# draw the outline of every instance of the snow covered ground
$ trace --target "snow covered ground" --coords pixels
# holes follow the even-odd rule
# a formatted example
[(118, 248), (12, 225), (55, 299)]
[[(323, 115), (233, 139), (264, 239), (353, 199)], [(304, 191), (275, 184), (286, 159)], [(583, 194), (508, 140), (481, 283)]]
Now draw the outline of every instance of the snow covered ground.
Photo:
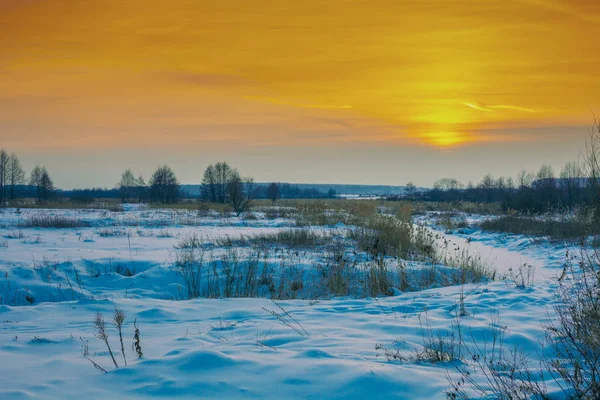
[[(449, 242), (477, 253), (497, 268), (499, 277), (528, 264), (535, 270), (531, 287), (519, 288), (512, 280), (431, 289), (388, 297), (358, 299), (348, 298), (272, 301), (265, 298), (244, 298), (179, 300), (178, 278), (171, 267), (174, 247), (182, 237), (193, 232), (205, 238), (236, 237), (288, 229), (294, 222), (287, 220), (225, 218), (215, 215), (202, 216), (187, 211), (131, 209), (124, 212), (55, 210), (50, 212), (86, 221), (81, 227), (64, 229), (24, 228), (26, 219), (40, 210), (5, 210), (0, 216), (0, 293), (3, 297), (0, 315), (0, 399), (151, 398), (377, 398), (426, 399), (445, 398), (449, 385), (447, 375), (457, 378), (453, 363), (389, 360), (382, 349), (414, 351), (423, 347), (425, 330), (451, 336), (462, 295), (466, 311), (460, 320), (467, 345), (484, 345), (495, 331), (504, 331), (506, 348), (519, 347), (535, 361), (542, 351), (545, 323), (552, 315), (554, 277), (560, 274), (566, 247), (535, 244), (525, 238), (472, 231), (445, 236)], [(93, 319), (98, 311), (109, 321), (116, 306), (126, 313), (124, 332), (126, 367), (115, 328), (108, 323), (109, 340), (120, 368), (116, 369), (103, 342), (94, 336)], [(144, 356), (138, 359), (131, 346), (136, 319)], [(68, 284), (65, 271), (78, 270), (85, 289), (79, 290), (70, 271)], [(562, 398), (552, 378), (545, 377), (550, 393)], [(134, 274), (117, 273), (115, 267), (121, 263), (128, 266)], [(107, 375), (95, 369), (86, 356), (108, 371)], [(97, 267), (101, 274), (94, 279), (86, 272)]]

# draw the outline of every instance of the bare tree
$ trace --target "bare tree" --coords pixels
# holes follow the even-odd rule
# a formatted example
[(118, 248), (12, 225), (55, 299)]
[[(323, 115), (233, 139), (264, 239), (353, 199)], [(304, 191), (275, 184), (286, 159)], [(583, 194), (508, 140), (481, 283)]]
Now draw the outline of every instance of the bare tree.
[(202, 195), (205, 200), (215, 203), (217, 202), (217, 178), (214, 165), (209, 165), (206, 169), (203, 176), (202, 183)]
[(234, 170), (225, 162), (219, 162), (214, 165), (214, 169), (216, 180), (216, 192), (217, 202), (221, 203), (223, 204), (227, 202), (228, 190), (228, 184), (235, 176)]
[(36, 187), (38, 201), (47, 201), (51, 195), (54, 190), (54, 185), (52, 180), (45, 166), (40, 167), (39, 165), (36, 165), (32, 171), (30, 177), (30, 185)]
[(268, 198), (270, 198), (274, 205), (276, 202), (280, 197), (281, 192), (280, 187), (280, 185), (274, 182), (270, 183), (267, 187), (266, 193)]
[(490, 174), (486, 174), (482, 179), (482, 181), (478, 184), (478, 188), (484, 193), (485, 199), (487, 202), (491, 202), (493, 199), (494, 188), (498, 187), (498, 181)]
[(9, 155), (4, 149), (0, 149), (0, 206), (4, 206), (7, 199), (7, 195), (8, 173)]
[(416, 187), (412, 181), (409, 181), (405, 186), (405, 190), (406, 196), (408, 199), (413, 200), (416, 193)]
[(511, 191), (515, 189), (515, 183), (513, 178), (512, 177), (508, 177), (506, 181), (506, 188)]
[(549, 204), (553, 203), (554, 199), (554, 194), (557, 188), (555, 175), (552, 166), (545, 164), (541, 166), (541, 167), (536, 176), (535, 186), (539, 197), (540, 203), (545, 204)]
[(152, 200), (165, 204), (171, 204), (176, 202), (180, 196), (180, 185), (175, 174), (171, 168), (166, 165), (164, 165), (157, 168), (157, 169), (153, 174), (150, 180), (150, 191)]
[(25, 172), (21, 165), (19, 158), (17, 157), (15, 153), (12, 153), (9, 158), (8, 165), (8, 173), (9, 195), (9, 200), (14, 201), (16, 197), (16, 186), (25, 184)]
[(533, 175), (526, 170), (524, 169), (518, 173), (517, 178), (517, 182), (518, 188), (521, 192), (525, 190), (526, 188), (530, 187), (533, 181)]
[(120, 182), (116, 185), (119, 189), (120, 194), (122, 202), (129, 202), (133, 197), (135, 191), (137, 187), (137, 182), (132, 170), (128, 169), (123, 172)]
[(434, 189), (439, 190), (446, 191), (462, 189), (463, 185), (457, 180), (453, 178), (444, 178), (440, 179), (434, 183)]
[(227, 186), (228, 192), (228, 199), (229, 203), (238, 216), (249, 208), (255, 192), (255, 186), (252, 178), (242, 178), (237, 170), (233, 170)]
[(146, 193), (146, 184), (144, 179), (142, 175), (141, 175), (137, 178), (136, 183), (138, 199), (138, 200), (141, 204), (145, 197)]
[(207, 167), (204, 173), (202, 181), (202, 192), (204, 199), (213, 202), (222, 204), (229, 203), (229, 189), (228, 187), (230, 182), (235, 176), (236, 170), (230, 166), (227, 162), (218, 162), (215, 164)]
[(596, 223), (600, 223), (600, 117), (594, 116), (594, 120), (592, 126), (589, 130), (584, 153), (582, 156), (582, 164), (583, 169), (586, 174), (592, 194), (594, 207), (594, 219)]
[(573, 161), (568, 161), (560, 173), (560, 185), (566, 204), (569, 209), (573, 208), (577, 201), (577, 194), (582, 187), (582, 183), (583, 172), (579, 164)]

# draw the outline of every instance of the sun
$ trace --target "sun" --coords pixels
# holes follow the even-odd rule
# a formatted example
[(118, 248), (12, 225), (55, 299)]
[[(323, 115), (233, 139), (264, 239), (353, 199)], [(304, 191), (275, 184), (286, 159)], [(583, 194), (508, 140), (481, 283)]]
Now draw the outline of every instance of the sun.
[(449, 131), (442, 132), (433, 132), (422, 135), (423, 140), (432, 145), (443, 148), (447, 148), (454, 147), (471, 142), (473, 138), (470, 138), (466, 135), (459, 132)]

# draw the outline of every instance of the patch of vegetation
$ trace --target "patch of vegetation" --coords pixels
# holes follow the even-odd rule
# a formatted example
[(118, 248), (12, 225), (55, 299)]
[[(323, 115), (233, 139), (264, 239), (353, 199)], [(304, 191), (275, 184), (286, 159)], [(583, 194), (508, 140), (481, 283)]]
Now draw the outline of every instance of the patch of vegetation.
[(360, 250), (375, 255), (398, 257), (405, 259), (421, 259), (433, 261), (436, 257), (435, 250), (435, 238), (433, 233), (425, 227), (414, 226), (410, 221), (401, 221), (394, 217), (385, 215), (376, 215), (371, 218), (359, 221), (362, 225), (348, 230), (348, 237), (356, 241)]
[(61, 200), (40, 202), (26, 199), (22, 199), (12, 202), (11, 206), (22, 209), (67, 209), (71, 210), (82, 209), (90, 209), (105, 210), (115, 212), (122, 212), (124, 207), (115, 199), (91, 199), (91, 201), (77, 201), (77, 199), (71, 200)]
[(56, 229), (69, 228), (79, 228), (92, 226), (89, 222), (73, 217), (61, 215), (41, 214), (34, 214), (26, 217), (20, 226), (26, 228), (52, 228)]
[(229, 237), (215, 239), (215, 243), (220, 246), (228, 247), (235, 246), (257, 246), (261, 247), (276, 246), (281, 246), (297, 248), (308, 248), (324, 244), (334, 234), (326, 231), (321, 231), (305, 228), (291, 228), (271, 233), (265, 233), (256, 235), (242, 236), (236, 239), (232, 239)]
[(523, 235), (535, 237), (547, 237), (553, 240), (578, 240), (586, 237), (592, 235), (600, 234), (600, 225), (594, 224), (585, 218), (572, 218), (559, 220), (548, 218), (538, 218), (523, 216), (510, 215), (494, 219), (484, 221), (479, 225), (481, 229), (488, 231)]

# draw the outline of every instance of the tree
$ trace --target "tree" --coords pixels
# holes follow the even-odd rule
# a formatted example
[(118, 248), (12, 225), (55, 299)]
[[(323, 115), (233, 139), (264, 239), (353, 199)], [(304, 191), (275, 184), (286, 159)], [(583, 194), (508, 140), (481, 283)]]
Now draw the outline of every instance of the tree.
[(515, 188), (515, 183), (513, 178), (512, 177), (508, 177), (506, 181), (506, 188), (510, 191), (512, 192)]
[(54, 185), (52, 180), (45, 166), (36, 165), (32, 171), (30, 177), (30, 185), (36, 187), (37, 197), (38, 201), (43, 202), (48, 200), (54, 190)]
[(25, 172), (22, 167), (19, 159), (14, 152), (9, 156), (8, 167), (8, 176), (9, 194), (9, 198), (12, 202), (16, 197), (16, 187), (25, 183)]
[(171, 204), (176, 202), (180, 196), (180, 186), (176, 176), (172, 169), (166, 165), (159, 166), (150, 179), (150, 192), (152, 200), (164, 204)]
[(569, 161), (560, 172), (560, 185), (566, 205), (571, 210), (578, 200), (577, 195), (583, 186), (582, 181), (583, 173), (579, 164), (573, 161)]
[(210, 164), (206, 169), (203, 176), (201, 189), (203, 198), (208, 201), (215, 203), (217, 202), (217, 178), (214, 166)]
[(274, 182), (269, 184), (266, 191), (267, 197), (268, 198), (274, 203), (279, 199), (281, 194), (280, 185)]
[(410, 200), (414, 200), (414, 197), (416, 193), (416, 187), (412, 181), (410, 181), (405, 185), (405, 189), (406, 197)]
[(227, 194), (228, 202), (231, 206), (236, 214), (238, 216), (249, 208), (254, 195), (255, 189), (253, 178), (242, 178), (237, 170), (233, 169), (230, 173), (230, 177), (227, 186)]
[(132, 170), (128, 169), (123, 172), (120, 182), (116, 185), (119, 189), (121, 200), (126, 203), (130, 201), (133, 197), (135, 193), (137, 186), (137, 182)]
[(4, 149), (0, 149), (0, 206), (4, 206), (7, 199), (7, 195), (8, 177), (8, 173), (9, 155)]
[(541, 166), (541, 167), (536, 176), (535, 187), (538, 194), (538, 198), (541, 207), (547, 206), (555, 203), (555, 195), (557, 187), (555, 175), (552, 166), (545, 164)]
[(147, 190), (145, 181), (142, 175), (141, 175), (137, 178), (136, 182), (138, 201), (140, 203), (145, 199)]
[(202, 194), (205, 200), (216, 203), (224, 204), (229, 203), (228, 194), (229, 190), (228, 187), (229, 183), (235, 176), (236, 170), (229, 166), (228, 162), (218, 162), (215, 164), (207, 167), (204, 173), (202, 181)]
[(533, 175), (529, 172), (527, 170), (523, 169), (518, 173), (517, 177), (517, 181), (518, 189), (522, 191), (531, 186), (531, 185), (533, 181)]
[(583, 156), (583, 169), (588, 179), (589, 186), (591, 193), (594, 206), (594, 220), (596, 223), (600, 223), (600, 118), (594, 115), (594, 120), (592, 126), (589, 131)]
[(42, 168), (42, 173), (41, 180), (40, 184), (42, 192), (42, 201), (46, 201), (50, 198), (52, 194), (55, 189), (54, 184), (50, 176), (45, 167)]
[(440, 179), (434, 183), (434, 189), (444, 191), (457, 190), (462, 188), (463, 186), (459, 181), (453, 178), (444, 178)]
[(219, 162), (214, 165), (214, 170), (216, 182), (216, 196), (217, 202), (223, 204), (227, 202), (228, 190), (228, 185), (230, 181), (236, 177), (236, 171), (229, 166), (226, 162)]

